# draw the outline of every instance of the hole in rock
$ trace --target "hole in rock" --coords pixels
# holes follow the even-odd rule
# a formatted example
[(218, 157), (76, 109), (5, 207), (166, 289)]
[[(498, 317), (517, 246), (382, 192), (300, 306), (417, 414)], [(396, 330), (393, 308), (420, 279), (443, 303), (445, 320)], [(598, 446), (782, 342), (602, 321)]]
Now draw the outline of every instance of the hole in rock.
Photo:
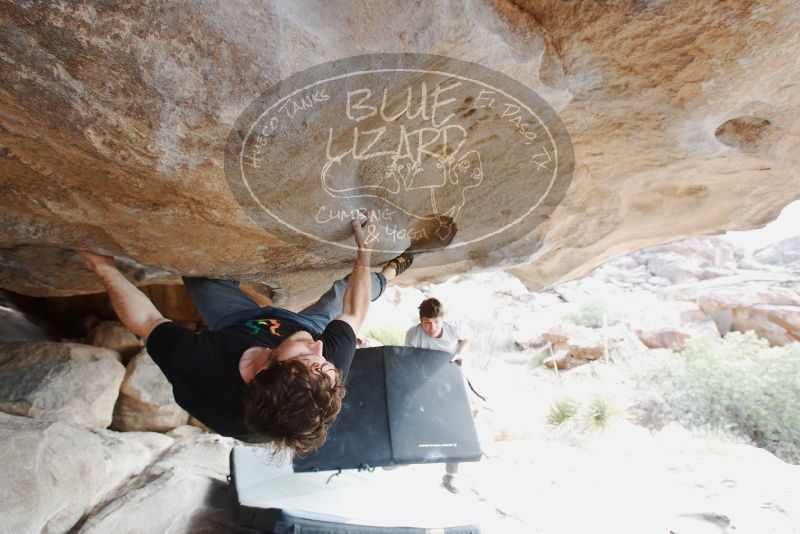
[(715, 134), (716, 138), (725, 145), (738, 149), (744, 152), (756, 152), (767, 147), (775, 130), (769, 120), (757, 116), (744, 115), (724, 122), (716, 129)]

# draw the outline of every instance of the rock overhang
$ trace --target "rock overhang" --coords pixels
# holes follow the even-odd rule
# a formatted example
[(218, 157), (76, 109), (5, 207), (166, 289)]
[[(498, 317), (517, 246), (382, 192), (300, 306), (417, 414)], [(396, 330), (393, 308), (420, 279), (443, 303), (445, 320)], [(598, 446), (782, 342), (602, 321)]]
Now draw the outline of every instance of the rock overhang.
[[(787, 1), (758, 6), (746, 1), (727, 11), (696, 4), (588, 4), (578, 11), (559, 2), (454, 2), (458, 10), (389, 11), (367, 4), (345, 4), (334, 12), (289, 5), (158, 5), (118, 8), (87, 4), (57, 10), (14, 4), (3, 7), (2, 117), (3, 223), (0, 238), (3, 287), (30, 295), (68, 295), (101, 290), (68, 249), (84, 247), (133, 259), (127, 270), (138, 282), (179, 281), (175, 273), (245, 279), (278, 287), (296, 304), (306, 302), (349, 268), (347, 257), (322, 257), (297, 247), (253, 222), (237, 203), (223, 176), (225, 139), (241, 111), (269, 85), (317, 64), (374, 51), (434, 53), (484, 65), (527, 85), (559, 112), (575, 148), (575, 172), (563, 202), (533, 231), (498, 249), (443, 265), (422, 256), (400, 282), (413, 283), (471, 270), (510, 268), (532, 288), (580, 276), (606, 259), (639, 248), (688, 236), (762, 226), (798, 195), (798, 73), (786, 51), (797, 48), (800, 18)], [(485, 207), (502, 219), (503, 206), (489, 205)]]

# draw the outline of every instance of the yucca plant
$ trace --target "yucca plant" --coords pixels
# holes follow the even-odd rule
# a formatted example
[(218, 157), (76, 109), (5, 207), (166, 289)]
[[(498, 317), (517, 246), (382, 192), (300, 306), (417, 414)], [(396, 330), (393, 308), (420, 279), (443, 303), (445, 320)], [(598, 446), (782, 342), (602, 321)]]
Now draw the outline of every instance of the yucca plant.
[(547, 424), (552, 427), (559, 427), (568, 421), (573, 420), (578, 413), (581, 404), (575, 399), (571, 397), (560, 397), (553, 401), (549, 409), (547, 416)]

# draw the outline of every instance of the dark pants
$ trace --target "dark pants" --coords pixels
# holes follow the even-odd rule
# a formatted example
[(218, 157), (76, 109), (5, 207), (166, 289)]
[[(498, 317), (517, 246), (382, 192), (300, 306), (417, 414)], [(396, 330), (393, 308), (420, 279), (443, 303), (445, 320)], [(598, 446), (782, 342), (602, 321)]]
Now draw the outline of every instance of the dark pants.
[[(240, 290), (238, 281), (213, 279), (198, 277), (183, 277), (184, 282), (196, 307), (210, 330), (216, 330), (255, 318), (267, 313), (297, 322), (312, 333), (321, 333), (332, 319), (342, 313), (343, 298), (349, 279), (349, 275), (343, 279), (336, 281), (332, 286), (318, 301), (296, 314), (279, 308), (261, 307), (254, 301)], [(377, 300), (385, 290), (387, 283), (386, 278), (380, 273), (372, 273), (372, 301)]]

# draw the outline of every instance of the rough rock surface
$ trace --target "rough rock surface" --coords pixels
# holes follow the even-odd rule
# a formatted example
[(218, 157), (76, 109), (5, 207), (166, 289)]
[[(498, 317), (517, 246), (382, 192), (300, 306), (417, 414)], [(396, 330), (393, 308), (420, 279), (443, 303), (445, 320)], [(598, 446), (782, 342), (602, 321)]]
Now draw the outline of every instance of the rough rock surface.
[(196, 418), (190, 416), (190, 417), (187, 424), (195, 427), (200, 429), (201, 431), (209, 433), (213, 433), (213, 431)]
[(753, 329), (759, 336), (768, 340), (771, 345), (782, 346), (793, 342), (800, 341), (800, 303), (789, 306), (784, 306), (764, 304), (751, 306), (752, 307), (731, 310), (731, 329), (744, 332)]
[[(532, 287), (579, 276), (613, 255), (689, 235), (763, 225), (798, 194), (799, 71), (790, 52), (800, 47), (799, 13), (791, 1), (741, 2), (726, 10), (705, 2), (591, 2), (566, 6), (559, 0), (451, 0), (446, 5), (346, 2), (331, 10), (324, 4), (243, 2), (118, 4), (80, 3), (49, 4), (18, 2), (3, 4), (0, 20), (0, 104), (0, 171), (5, 189), (0, 204), (0, 285), (30, 295), (64, 295), (99, 291), (99, 284), (67, 250), (79, 246), (134, 259), (126, 271), (138, 282), (178, 281), (166, 272), (245, 279), (282, 287), (294, 306), (306, 302), (346, 270), (348, 258), (324, 259), (280, 242), (250, 221), (232, 198), (222, 171), (225, 140), (238, 114), (266, 88), (290, 74), (329, 60), (377, 51), (436, 53), (485, 65), (530, 86), (558, 112), (569, 130), (575, 148), (576, 170), (566, 198), (543, 226), (489, 257), (425, 270), (425, 257), (404, 277), (407, 283), (469, 269), (523, 265), (513, 271)], [(503, 206), (486, 206), (500, 216)]]
[(203, 435), (180, 439), (157, 461), (132, 480), (115, 495), (111, 494), (99, 505), (88, 514), (77, 532), (103, 534), (109, 532), (124, 532), (130, 529), (130, 525), (145, 525), (148, 532), (199, 533), (257, 532), (237, 526), (228, 483), (226, 477), (229, 473), (228, 454), (235, 442), (231, 439), (212, 435)]
[(677, 242), (635, 252), (629, 256), (640, 265), (645, 266), (651, 277), (657, 277), (665, 279), (671, 284), (677, 284), (697, 281), (736, 273), (744, 256), (744, 251), (720, 238), (691, 238)]
[(111, 424), (113, 410), (125, 370), (119, 359), (119, 354), (111, 350), (73, 343), (35, 342), (14, 342), (0, 344), (0, 411), (54, 421), (64, 421), (88, 427), (105, 428)]
[(682, 349), (686, 341), (692, 337), (719, 337), (719, 333), (716, 323), (706, 315), (701, 308), (692, 302), (678, 301), (671, 301), (646, 314), (642, 314), (637, 320), (632, 321), (630, 325), (631, 329), (648, 348), (661, 348)]
[[(789, 14), (789, 2), (761, 3), (743, 2), (723, 15), (710, 4), (701, 5), (688, 2), (628, 2), (617, 4), (594, 2), (565, 10), (563, 3), (526, 0), (519, 4), (539, 22), (551, 49), (557, 52), (572, 99), (561, 112), (575, 142), (577, 167), (570, 194), (557, 211), (545, 239), (552, 244), (535, 257), (532, 265), (513, 270), (529, 285), (557, 278), (575, 276), (611, 257), (629, 250), (670, 241), (679, 235), (711, 234), (723, 229), (752, 228), (777, 215), (777, 210), (745, 203), (734, 209), (735, 195), (773, 196), (772, 184), (750, 182), (751, 178), (773, 171), (755, 162), (781, 158), (784, 178), (797, 181), (796, 155), (789, 155), (790, 146), (798, 141), (796, 128), (770, 113), (791, 101), (796, 114), (798, 99), (787, 96), (787, 89), (767, 88), (778, 71), (793, 77), (800, 74), (790, 59), (777, 59), (786, 44), (797, 39), (797, 13)], [(761, 40), (750, 38), (756, 27), (770, 27), (775, 33)], [(753, 116), (769, 119), (770, 126), (754, 126)], [(723, 18), (725, 31), (711, 21)], [(768, 139), (769, 148), (756, 141), (760, 138)], [(784, 198), (791, 201), (798, 195), (791, 193)], [(786, 18), (774, 19), (767, 12)]]
[(0, 295), (0, 342), (23, 341), (54, 341), (52, 335), (45, 326), (41, 325), (16, 307)]
[(172, 391), (172, 387), (160, 369), (145, 350), (141, 350), (128, 364), (114, 411), (113, 420), (115, 429), (125, 431), (154, 431), (165, 432), (187, 423), (190, 415), (176, 403)]
[[(597, 269), (589, 278), (557, 287), (553, 290), (570, 302), (585, 299), (594, 289), (616, 293), (613, 299), (616, 303), (621, 298), (640, 300), (638, 319), (631, 320), (631, 325), (645, 344), (652, 347), (679, 344), (689, 335), (723, 335), (732, 330), (741, 331), (753, 330), (774, 345), (783, 345), (800, 339), (800, 289), (798, 272), (777, 262), (773, 265), (762, 263), (723, 238), (707, 237), (689, 239), (667, 245), (649, 248), (613, 260)], [(767, 248), (772, 258), (790, 258), (794, 253), (795, 239), (786, 239)], [(709, 319), (716, 323), (716, 329), (710, 326)]]
[(595, 360), (608, 358), (612, 359), (620, 355), (628, 355), (643, 351), (645, 347), (627, 328), (619, 326), (609, 327), (604, 330), (594, 329), (567, 323), (561, 326), (552, 328), (543, 333), (542, 337), (549, 342), (553, 352), (552, 356), (543, 361), (549, 367), (557, 365), (559, 369), (569, 369)]
[(800, 340), (800, 279), (794, 272), (744, 272), (736, 275), (708, 280), (699, 283), (674, 286), (666, 289), (665, 293), (673, 298), (693, 301), (710, 317), (715, 321), (720, 333), (724, 334), (732, 330), (739, 331), (753, 330), (760, 336), (765, 338), (773, 345), (782, 345)]
[(748, 270), (764, 271), (771, 268), (756, 261), (743, 249), (735, 245), (723, 237), (712, 236), (690, 238), (659, 246), (649, 247), (611, 260), (594, 271), (589, 279), (610, 284), (622, 289), (643, 289), (658, 293), (665, 287), (736, 275)]
[(204, 430), (198, 427), (193, 425), (188, 424), (174, 428), (166, 433), (168, 435), (174, 438), (181, 438), (198, 435), (204, 433)]
[(87, 511), (107, 494), (141, 471), (163, 450), (173, 442), (172, 438), (157, 434), (121, 434), (109, 431), (88, 430), (61, 422), (47, 422), (0, 413), (0, 441), (3, 445), (0, 454), (0, 478), (4, 481), (0, 490), (0, 500), (3, 504), (2, 531), (17, 534), (59, 533), (69, 531)]
[(117, 352), (121, 355), (124, 362), (128, 362), (134, 355), (140, 351), (143, 345), (142, 341), (126, 327), (121, 323), (117, 321), (99, 321), (91, 327), (87, 335), (87, 343), (94, 346), (99, 347), (106, 348)]
[(754, 252), (753, 256), (758, 261), (769, 264), (797, 270), (800, 270), (800, 235), (784, 240)]

